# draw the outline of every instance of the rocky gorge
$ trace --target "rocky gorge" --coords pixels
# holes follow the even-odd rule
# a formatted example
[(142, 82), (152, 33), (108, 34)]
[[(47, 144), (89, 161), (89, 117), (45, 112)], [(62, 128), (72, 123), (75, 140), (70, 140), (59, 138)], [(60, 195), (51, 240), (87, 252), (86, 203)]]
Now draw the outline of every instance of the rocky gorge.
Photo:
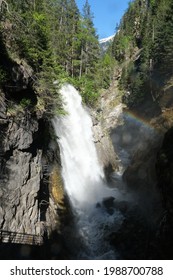
[[(75, 212), (69, 201), (61, 173), (62, 169), (62, 163), (59, 146), (52, 122), (52, 118), (57, 114), (54, 110), (57, 104), (56, 95), (54, 91), (59, 93), (59, 88), (54, 89), (55, 76), (51, 77), (52, 73), (51, 64), (55, 57), (49, 59), (49, 53), (46, 48), (40, 51), (40, 40), (48, 35), (42, 28), (45, 19), (43, 15), (36, 12), (33, 6), (33, 19), (28, 18), (28, 23), (34, 19), (35, 27), (38, 33), (29, 29), (30, 23), (26, 26), (20, 22), (27, 15), (18, 13), (18, 7), (13, 7), (13, 2), (11, 6), (15, 10), (11, 18), (8, 10), (1, 14), (1, 27), (0, 46), (1, 50), (0, 63), (0, 259), (7, 259), (67, 259), (72, 259), (79, 247), (78, 236), (76, 242), (76, 221)], [(104, 182), (111, 191), (115, 191), (117, 196), (110, 195), (95, 203), (94, 210), (106, 214), (107, 224), (102, 227), (104, 244), (109, 245), (114, 252), (118, 252), (117, 259), (172, 259), (173, 209), (173, 169), (172, 154), (173, 120), (172, 77), (170, 72), (165, 80), (157, 70), (153, 71), (153, 59), (149, 61), (150, 69), (146, 76), (151, 79), (144, 82), (146, 95), (142, 103), (138, 102), (141, 96), (138, 72), (142, 59), (142, 53), (143, 49), (140, 45), (140, 18), (136, 17), (135, 26), (129, 30), (135, 31), (132, 38), (137, 41), (137, 46), (130, 45), (128, 35), (124, 40), (124, 44), (116, 44), (116, 51), (120, 64), (115, 64), (109, 87), (102, 89), (95, 105), (91, 108), (84, 105), (92, 118), (93, 141), (96, 147), (100, 165), (104, 171)], [(37, 39), (38, 46), (33, 51), (28, 34)], [(121, 79), (123, 75), (128, 87), (132, 91), (127, 90), (122, 93)], [(20, 41), (17, 34), (21, 26), (27, 30)], [(122, 218), (120, 223), (114, 221), (114, 212)], [(66, 114), (59, 105), (58, 117)], [(135, 1), (141, 7), (145, 7), (146, 1)], [(63, 60), (62, 65), (69, 72), (69, 61), (65, 64)], [(121, 48), (126, 42), (124, 54)], [(129, 105), (124, 103), (127, 98)], [(55, 44), (51, 42), (51, 46), (56, 45), (59, 41)], [(94, 244), (93, 239), (88, 242)], [(142, 65), (145, 70), (147, 65)], [(62, 81), (67, 80), (62, 76)], [(58, 51), (54, 49), (53, 54)], [(135, 106), (130, 107), (134, 102)]]
[[(122, 194), (120, 199), (105, 202), (108, 208), (113, 207), (122, 213), (125, 218), (121, 228), (116, 232), (110, 234), (110, 243), (122, 252), (122, 257), (127, 259), (136, 258), (172, 258), (169, 248), (172, 243), (171, 235), (172, 231), (171, 215), (172, 211), (171, 151), (172, 123), (171, 119), (172, 109), (164, 109), (162, 113), (151, 117), (146, 125), (139, 113), (132, 116), (120, 101), (116, 78), (110, 92), (106, 91), (102, 94), (98, 108), (92, 112), (94, 140), (96, 145), (100, 162), (104, 168), (107, 180), (114, 187), (119, 188)], [(63, 184), (60, 172), (61, 168), (60, 154), (51, 123), (38, 111), (33, 111), (33, 105), (22, 107), (11, 98), (12, 92), (1, 90), (0, 107), (1, 145), (0, 156), (1, 163), (0, 182), (1, 186), (0, 193), (0, 204), (1, 232), (8, 232), (4, 238), (11, 243), (22, 243), (23, 235), (39, 236), (39, 243), (45, 243), (44, 237), (51, 240), (49, 247), (49, 257), (51, 257), (52, 245), (57, 249), (52, 254), (60, 259), (64, 253), (62, 234), (64, 226), (70, 217), (68, 203), (63, 188)], [(15, 69), (15, 83), (19, 83), (21, 92), (31, 90), (25, 68), (19, 64)], [(15, 233), (11, 241), (10, 233)], [(28, 244), (32, 244), (33, 240), (27, 240)], [(20, 96), (18, 91), (13, 93)], [(123, 177), (120, 181), (118, 176)], [(36, 97), (31, 102), (35, 102)]]

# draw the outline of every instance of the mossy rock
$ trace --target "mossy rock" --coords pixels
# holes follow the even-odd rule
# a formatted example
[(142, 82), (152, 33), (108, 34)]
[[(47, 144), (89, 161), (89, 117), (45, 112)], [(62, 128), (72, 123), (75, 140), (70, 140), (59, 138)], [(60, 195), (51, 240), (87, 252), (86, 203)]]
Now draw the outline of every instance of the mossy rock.
[(55, 202), (59, 207), (64, 208), (64, 191), (63, 182), (60, 169), (57, 165), (55, 166), (54, 166), (50, 175), (50, 183), (49, 188), (50, 186), (50, 191)]

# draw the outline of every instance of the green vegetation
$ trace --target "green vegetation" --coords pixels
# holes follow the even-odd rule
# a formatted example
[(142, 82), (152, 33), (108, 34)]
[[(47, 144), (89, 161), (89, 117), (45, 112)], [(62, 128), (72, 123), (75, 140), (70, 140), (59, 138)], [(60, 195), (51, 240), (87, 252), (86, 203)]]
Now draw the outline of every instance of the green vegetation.
[(159, 88), (165, 85), (173, 73), (173, 4), (172, 0), (143, 0), (145, 1), (137, 0), (134, 1), (130, 2), (128, 10), (123, 17), (114, 40), (112, 47), (112, 55), (123, 69), (119, 85), (120, 85), (120, 89), (124, 91), (123, 100), (129, 107), (133, 107), (137, 106), (146, 100), (150, 99), (156, 102), (159, 100), (164, 93)]
[(31, 106), (31, 100), (29, 99), (23, 98), (20, 103), (20, 106), (25, 109)]
[(138, 0), (130, 1), (129, 6), (118, 27), (113, 43), (105, 53), (101, 55), (98, 38), (93, 23), (93, 15), (88, 0), (86, 1), (81, 14), (74, 0), (27, 0), (21, 1), (8, 0), (8, 9), (3, 8), (0, 15), (0, 41), (2, 52), (0, 59), (0, 82), (1, 86), (10, 81), (9, 65), (5, 63), (4, 55), (9, 57), (8, 63), (16, 58), (19, 60), (23, 59), (33, 68), (33, 73), (31, 77), (32, 83), (32, 88), (36, 90), (38, 103), (36, 108), (49, 114), (56, 112), (62, 112), (61, 101), (58, 91), (53, 82), (58, 79), (59, 86), (64, 82), (70, 82), (80, 91), (84, 102), (90, 106), (94, 106), (98, 99), (101, 90), (109, 88), (115, 68), (122, 69), (122, 74), (118, 84), (123, 95), (122, 100), (130, 107), (134, 107), (140, 104), (145, 100), (152, 100), (156, 103), (165, 92), (160, 90), (169, 80), (173, 72), (173, 5), (172, 0)]
[[(53, 85), (54, 80), (58, 80), (60, 84), (65, 81), (69, 81), (76, 86), (81, 92), (83, 99), (89, 106), (93, 106), (98, 98), (101, 87), (108, 88), (110, 81), (110, 77), (112, 69), (112, 58), (107, 54), (102, 58), (100, 55), (99, 41), (93, 23), (93, 17), (88, 0), (86, 2), (83, 8), (83, 14), (80, 13), (76, 4), (75, 0), (22, 0), (16, 1), (12, 0), (8, 0), (8, 10), (2, 9), (0, 21), (1, 25), (0, 33), (2, 37), (2, 41), (11, 60), (15, 58), (19, 59), (23, 59), (31, 66), (34, 71), (32, 77), (32, 87), (36, 89), (38, 102), (37, 107), (48, 112), (55, 109), (55, 111), (61, 112), (61, 99), (57, 92), (57, 88)], [(0, 82), (3, 83), (5, 77), (0, 67)]]

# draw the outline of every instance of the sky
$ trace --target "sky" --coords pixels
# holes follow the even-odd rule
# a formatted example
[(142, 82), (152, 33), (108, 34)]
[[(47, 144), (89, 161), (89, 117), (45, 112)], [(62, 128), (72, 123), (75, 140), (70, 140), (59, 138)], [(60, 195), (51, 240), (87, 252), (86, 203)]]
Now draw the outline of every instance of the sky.
[[(122, 17), (127, 8), (130, 1), (131, 0), (88, 0), (89, 3), (91, 7), (91, 10), (94, 15), (94, 25), (96, 29), (100, 39), (108, 37), (114, 34), (115, 32), (116, 24), (120, 22), (120, 20)], [(76, 0), (77, 5), (81, 12), (86, 0)]]

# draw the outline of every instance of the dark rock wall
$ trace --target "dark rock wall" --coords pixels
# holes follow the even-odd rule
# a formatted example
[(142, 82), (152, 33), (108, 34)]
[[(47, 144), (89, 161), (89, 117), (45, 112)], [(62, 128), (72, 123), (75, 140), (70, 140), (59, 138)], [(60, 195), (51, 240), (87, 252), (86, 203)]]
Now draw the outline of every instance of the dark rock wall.
[(159, 224), (158, 233), (157, 237), (161, 246), (160, 250), (164, 258), (168, 259), (173, 258), (173, 254), (172, 250), (173, 246), (173, 238), (172, 240), (173, 232), (173, 128), (170, 128), (165, 135), (161, 148), (157, 155), (156, 168), (157, 176), (158, 188), (161, 193), (162, 197), (162, 202), (164, 211)]
[(52, 231), (59, 231), (59, 227), (58, 218), (59, 220), (58, 208), (54, 197), (51, 193), (51, 187), (50, 176), (54, 165), (59, 166), (59, 156), (56, 142), (50, 145), (51, 136), (50, 133), (50, 123), (42, 118), (38, 118), (34, 111), (27, 108), (11, 114), (8, 111), (8, 103), (3, 92), (0, 95), (0, 230), (45, 236), (50, 236)]

